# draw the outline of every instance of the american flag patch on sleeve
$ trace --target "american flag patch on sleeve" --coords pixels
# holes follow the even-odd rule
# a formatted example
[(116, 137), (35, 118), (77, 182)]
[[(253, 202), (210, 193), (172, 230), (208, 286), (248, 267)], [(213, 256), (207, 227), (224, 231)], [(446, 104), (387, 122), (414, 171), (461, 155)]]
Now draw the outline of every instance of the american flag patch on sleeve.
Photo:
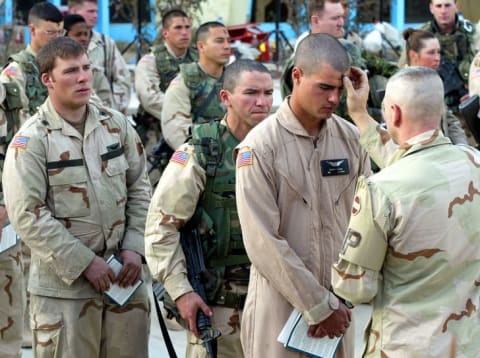
[(25, 136), (21, 136), (17, 135), (12, 141), (10, 145), (12, 148), (21, 149), (26, 149), (29, 138)]
[(237, 158), (237, 168), (239, 168), (245, 166), (249, 166), (253, 165), (253, 154), (251, 150), (247, 150), (240, 153), (239, 154)]
[(3, 74), (7, 76), (14, 77), (17, 75), (17, 69), (14, 67), (8, 67), (4, 72)]
[(186, 152), (181, 150), (177, 150), (172, 156), (170, 160), (170, 161), (178, 164), (184, 166), (186, 166), (190, 156), (190, 154)]

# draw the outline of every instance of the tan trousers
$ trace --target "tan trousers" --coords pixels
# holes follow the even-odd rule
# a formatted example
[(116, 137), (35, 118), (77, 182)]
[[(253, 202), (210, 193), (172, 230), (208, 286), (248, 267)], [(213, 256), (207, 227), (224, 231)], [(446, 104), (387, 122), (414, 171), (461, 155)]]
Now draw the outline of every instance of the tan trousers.
[(23, 271), (21, 259), (21, 246), (19, 241), (17, 245), (0, 254), (0, 357), (4, 358), (21, 357), (22, 331), (23, 333), (25, 303), (24, 284)]
[(148, 296), (147, 288), (144, 283), (123, 307), (119, 307), (107, 299), (81, 299), (77, 300), (47, 297), (31, 294), (30, 302), (31, 308), (31, 325), (33, 337), (33, 351), (36, 358), (129, 358), (148, 358), (148, 344), (149, 338), (151, 305)]

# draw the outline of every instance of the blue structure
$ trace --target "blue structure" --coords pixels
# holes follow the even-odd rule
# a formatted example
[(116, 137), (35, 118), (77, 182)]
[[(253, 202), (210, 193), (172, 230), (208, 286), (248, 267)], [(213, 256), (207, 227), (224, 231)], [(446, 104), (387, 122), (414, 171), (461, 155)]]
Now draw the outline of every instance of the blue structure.
[[(136, 25), (132, 23), (114, 24), (110, 24), (109, 0), (98, 0), (98, 21), (95, 29), (100, 32), (110, 36), (115, 40), (128, 42), (132, 41), (137, 33)], [(415, 26), (419, 24), (407, 24), (405, 21), (405, 0), (391, 0), (391, 16), (390, 21), (392, 25), (400, 31), (409, 26)], [(4, 0), (0, 13), (0, 24), (5, 24), (12, 23), (13, 19), (13, 0)], [(154, 0), (148, 0), (150, 4), (150, 24), (142, 26), (142, 34), (153, 41), (156, 35), (154, 16)], [(47, 0), (57, 6), (61, 6), (61, 0)], [(28, 31), (26, 30), (25, 40), (28, 41)], [(351, 9), (353, 13), (357, 9)], [(253, 0), (248, 1), (253, 4)]]

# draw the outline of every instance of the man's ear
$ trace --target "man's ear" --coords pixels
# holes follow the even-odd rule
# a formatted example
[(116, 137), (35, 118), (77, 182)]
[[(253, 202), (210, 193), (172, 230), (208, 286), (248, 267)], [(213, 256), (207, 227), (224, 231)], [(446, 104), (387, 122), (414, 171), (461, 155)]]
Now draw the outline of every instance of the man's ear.
[(51, 78), (49, 74), (47, 73), (42, 73), (41, 76), (41, 80), (45, 87), (50, 88), (54, 87), (53, 86)]
[(223, 104), (228, 107), (230, 105), (229, 92), (225, 89), (221, 89), (219, 93), (220, 98)]
[(33, 23), (29, 23), (31, 24), (28, 24), (28, 28), (31, 35), (35, 35), (35, 33), (36, 29), (34, 24)]
[(394, 104), (392, 104), (392, 110), (393, 114), (392, 123), (394, 127), (398, 128), (402, 125), (403, 121), (403, 115), (402, 110), (398, 105)]
[(303, 75), (303, 71), (298, 67), (294, 66), (292, 70), (291, 77), (292, 75), (292, 83), (299, 83), (300, 79)]

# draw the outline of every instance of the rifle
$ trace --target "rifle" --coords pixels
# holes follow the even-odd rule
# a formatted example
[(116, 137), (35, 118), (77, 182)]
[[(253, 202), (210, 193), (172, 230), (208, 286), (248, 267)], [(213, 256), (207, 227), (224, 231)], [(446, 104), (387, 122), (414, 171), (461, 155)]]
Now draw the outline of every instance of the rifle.
[(463, 116), (465, 121), (469, 128), (476, 141), (476, 142), (480, 144), (480, 120), (478, 117), (478, 113), (480, 108), (479, 97), (478, 95), (473, 95), (459, 105), (459, 109)]
[[(206, 270), (203, 254), (201, 239), (197, 228), (190, 229), (184, 228), (180, 231), (180, 242), (185, 256), (187, 269), (187, 276), (190, 283), (195, 292), (207, 303), (207, 300), (205, 288), (203, 283)], [(216, 343), (216, 339), (220, 336), (220, 332), (217, 330), (212, 328), (210, 318), (205, 315), (200, 308), (197, 313), (197, 327), (207, 353), (207, 358), (215, 358), (217, 354)]]

